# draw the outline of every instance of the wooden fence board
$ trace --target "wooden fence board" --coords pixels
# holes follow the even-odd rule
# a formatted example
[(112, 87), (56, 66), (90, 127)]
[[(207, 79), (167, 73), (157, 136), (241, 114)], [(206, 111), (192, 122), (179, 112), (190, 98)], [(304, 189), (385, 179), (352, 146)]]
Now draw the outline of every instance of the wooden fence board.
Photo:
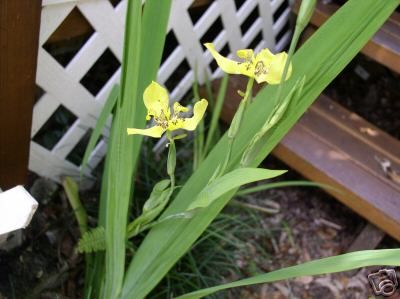
[(23, 184), (26, 178), (28, 162), (32, 113), (32, 108), (34, 103), (35, 83), (35, 78), (38, 44), (41, 6), (41, 0), (0, 0), (0, 7), (0, 187), (6, 189), (18, 184)]

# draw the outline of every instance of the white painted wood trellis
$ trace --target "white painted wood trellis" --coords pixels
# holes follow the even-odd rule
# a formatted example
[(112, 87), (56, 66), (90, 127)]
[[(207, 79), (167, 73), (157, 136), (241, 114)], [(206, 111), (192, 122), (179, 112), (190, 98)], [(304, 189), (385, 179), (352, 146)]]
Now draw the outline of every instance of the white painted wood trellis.
[[(42, 92), (34, 107), (29, 169), (38, 174), (58, 181), (64, 175), (79, 176), (79, 160), (69, 158), (83, 138), (93, 127), (111, 88), (120, 79), (120, 68), (118, 63), (114, 72), (99, 89), (94, 92), (85, 87), (87, 74), (106, 53), (120, 62), (122, 57), (124, 24), (126, 1), (123, 0), (114, 6), (109, 0), (43, 0), (37, 75), (36, 82)], [(170, 92), (172, 99), (179, 100), (190, 90), (194, 77), (193, 69), (198, 68), (200, 84), (205, 70), (212, 79), (221, 76), (222, 72), (212, 64), (213, 60), (210, 54), (202, 47), (201, 42), (214, 42), (218, 50), (224, 50), (233, 57), (236, 50), (251, 47), (257, 50), (266, 47), (276, 51), (282, 50), (288, 43), (291, 34), (288, 24), (290, 10), (287, 0), (212, 0), (202, 15), (195, 18), (188, 11), (194, 0), (174, 0), (169, 22), (167, 43), (175, 40), (176, 46), (164, 59), (158, 73), (158, 82), (166, 85)], [(46, 49), (46, 42), (76, 8), (94, 30), (91, 35), (68, 62), (63, 65)], [(97, 145), (89, 160), (90, 169), (84, 174), (90, 179), (92, 170), (96, 167), (105, 155), (109, 127), (104, 130), (104, 137)], [(64, 126), (50, 145), (43, 141), (47, 134), (52, 134), (53, 127), (49, 124), (57, 117), (63, 120)], [(209, 30), (213, 26), (213, 31), (220, 30), (211, 40), (202, 40), (209, 37)], [(182, 70), (186, 72), (172, 80), (173, 85), (167, 81)]]

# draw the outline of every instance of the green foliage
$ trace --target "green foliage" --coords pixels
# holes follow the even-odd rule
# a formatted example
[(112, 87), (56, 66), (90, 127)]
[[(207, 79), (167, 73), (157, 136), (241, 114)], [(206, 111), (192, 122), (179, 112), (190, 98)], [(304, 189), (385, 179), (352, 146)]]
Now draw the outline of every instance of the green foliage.
[(106, 249), (105, 240), (105, 232), (104, 227), (100, 226), (85, 232), (80, 240), (79, 239), (78, 246), (78, 251), (81, 253), (90, 253), (98, 251), (102, 251)]
[(81, 234), (83, 234), (87, 231), (88, 227), (87, 220), (87, 216), (86, 211), (82, 204), (79, 196), (79, 192), (77, 183), (71, 178), (70, 177), (66, 177), (63, 182), (63, 186), (69, 201), (75, 214), (80, 230)]
[[(268, 86), (259, 93), (252, 103), (242, 107), (239, 125), (234, 127), (209, 151), (218, 117), (212, 117), (211, 136), (204, 141), (204, 124), (201, 124), (195, 140), (197, 154), (193, 173), (167, 207), (175, 185), (175, 155), (179, 157), (179, 152), (170, 153), (168, 168), (170, 180), (158, 182), (144, 206), (143, 213), (128, 225), (129, 210), (134, 189), (134, 180), (142, 139), (138, 136), (127, 136), (126, 127), (144, 128), (145, 124), (145, 108), (141, 100), (144, 89), (156, 76), (160, 62), (171, 4), (171, 0), (147, 0), (142, 8), (142, 1), (128, 0), (124, 52), (119, 92), (114, 90), (89, 145), (93, 147), (110, 111), (115, 108), (102, 186), (99, 216), (99, 227), (85, 234), (80, 243), (80, 248), (85, 252), (92, 252), (97, 249), (105, 248), (105, 252), (96, 252), (93, 266), (87, 274), (86, 282), (92, 288), (84, 294), (89, 298), (116, 299), (145, 298), (180, 258), (188, 251), (230, 200), (240, 186), (245, 183), (273, 177), (283, 172), (256, 168), (295, 123), (321, 92), (358, 52), (399, 3), (399, 0), (350, 0), (331, 18), (313, 36), (293, 57), (293, 76), (280, 87)], [(398, 251), (370, 251), (350, 254), (312, 262), (233, 283), (193, 293), (182, 298), (197, 298), (226, 288), (300, 276), (341, 271), (371, 264), (398, 264)], [(126, 262), (127, 238), (146, 230), (151, 229), (135, 252), (131, 261)], [(238, 168), (244, 152), (255, 134), (257, 147), (252, 144), (244, 164), (246, 168)], [(213, 113), (219, 115), (223, 99), (222, 90)], [(300, 33), (297, 29), (293, 40), (298, 40)], [(294, 50), (295, 41), (291, 46), (289, 58)], [(195, 86), (195, 97), (200, 97)], [(248, 87), (246, 98), (250, 96)], [(129, 264), (126, 274), (125, 264)], [(72, 197), (76, 198), (76, 189)]]
[(385, 265), (390, 266), (400, 266), (400, 249), (384, 249), (382, 250), (369, 250), (354, 252), (336, 256), (325, 258), (286, 268), (255, 276), (251, 278), (241, 280), (231, 283), (221, 285), (214, 287), (193, 292), (176, 298), (177, 299), (198, 299), (224, 289), (236, 287), (277, 281), (308, 275), (315, 275), (347, 271), (355, 268), (371, 266), (381, 266)]
[(240, 168), (232, 171), (222, 176), (217, 178), (211, 182), (200, 192), (187, 209), (188, 211), (200, 208), (206, 208), (212, 204), (221, 196), (232, 190), (237, 188), (245, 184), (261, 180), (264, 180), (276, 177), (286, 172), (286, 171), (277, 170), (273, 170), (254, 168)]
[(93, 151), (95, 147), (97, 142), (99, 139), (109, 117), (110, 117), (111, 113), (114, 108), (118, 98), (119, 92), (119, 85), (114, 85), (99, 116), (97, 120), (96, 125), (92, 133), (88, 144), (86, 148), (82, 162), (81, 173), (87, 165), (90, 155)]
[(168, 203), (171, 193), (171, 188), (168, 188), (170, 181), (168, 180), (163, 180), (156, 184), (149, 198), (145, 203), (143, 209), (143, 213), (138, 217), (134, 221), (128, 225), (128, 239), (136, 235), (140, 232), (142, 228), (155, 220), (161, 213), (164, 209)]
[(254, 187), (251, 187), (239, 190), (236, 194), (236, 196), (245, 196), (245, 195), (266, 190), (284, 187), (296, 186), (309, 187), (319, 187), (321, 188), (333, 190), (337, 192), (342, 192), (342, 191), (333, 187), (329, 185), (315, 182), (305, 181), (285, 181), (281, 182), (278, 182), (261, 184)]
[[(270, 258), (270, 253), (265, 248), (265, 244), (259, 244), (259, 239), (269, 239), (272, 232), (262, 226), (262, 220), (266, 215), (254, 212), (255, 211), (239, 208), (232, 208), (230, 207), (219, 214), (202, 235), (193, 245), (190, 251), (184, 255), (164, 278), (154, 291), (147, 298), (158, 299), (173, 298), (180, 294), (185, 294), (191, 291), (209, 287), (219, 284), (226, 281), (227, 277), (239, 275), (239, 277), (244, 273), (260, 273), (262, 269), (258, 269), (257, 264), (266, 261)], [(221, 299), (227, 297), (224, 291), (207, 297), (211, 299)], [(239, 265), (238, 260), (242, 260), (245, 264)], [(233, 293), (231, 297), (236, 298)]]
[[(129, 0), (127, 4), (127, 12), (124, 51), (122, 65), (120, 88), (115, 108), (105, 168), (103, 175), (99, 219), (99, 225), (104, 226), (105, 230), (106, 248), (105, 255), (101, 252), (96, 254), (94, 266), (89, 274), (89, 282), (94, 285), (94, 294), (97, 298), (112, 299), (118, 297), (123, 284), (125, 265), (127, 225), (129, 207), (133, 193), (133, 179), (141, 144), (142, 137), (131, 138), (126, 135), (126, 127), (145, 127), (145, 110), (142, 100), (142, 96), (144, 89), (156, 76), (161, 59), (162, 51), (165, 38), (171, 1), (146, 0), (143, 10), (141, 1)], [(106, 119), (106, 111), (103, 115)]]
[[(398, 5), (398, 0), (381, 1), (371, 0), (350, 0), (311, 37), (293, 57), (293, 74), (291, 79), (286, 82), (281, 91), (284, 99), (298, 80), (306, 76), (307, 80), (304, 86), (301, 96), (290, 103), (285, 114), (275, 128), (267, 133), (260, 141), (262, 145), (258, 154), (249, 165), (253, 167), (257, 165), (265, 158), (321, 92), (358, 52)], [(120, 298), (143, 298), (151, 291), (168, 271), (191, 246), (230, 199), (235, 191), (231, 191), (222, 196), (211, 205), (199, 212), (192, 219), (181, 221), (170, 221), (161, 226), (157, 226), (152, 229), (141, 244), (129, 266)], [(224, 136), (202, 163), (196, 172), (191, 176), (164, 213), (163, 217), (185, 211), (193, 200), (193, 196), (199, 193), (205, 187), (220, 161), (225, 157), (228, 137)], [(243, 120), (243, 124), (236, 138), (232, 152), (232, 157), (229, 168), (237, 166), (244, 149), (252, 137), (260, 130), (273, 106), (273, 102), (268, 100), (276, 96), (277, 88), (273, 86), (268, 86), (260, 92), (246, 111)]]
[[(221, 81), (215, 105), (212, 106), (212, 116), (211, 120), (206, 139), (206, 142), (203, 150), (203, 154), (204, 158), (206, 157), (212, 147), (213, 143), (219, 136), (219, 132), (218, 123), (223, 105), (226, 94), (229, 79), (229, 75), (225, 74)], [(208, 90), (209, 83), (206, 79), (206, 87)]]

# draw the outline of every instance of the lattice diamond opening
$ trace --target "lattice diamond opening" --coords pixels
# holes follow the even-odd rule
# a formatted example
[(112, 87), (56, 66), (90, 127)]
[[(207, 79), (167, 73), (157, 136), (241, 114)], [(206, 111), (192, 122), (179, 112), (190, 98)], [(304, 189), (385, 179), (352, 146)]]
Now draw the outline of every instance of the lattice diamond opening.
[(246, 33), (255, 22), (256, 22), (260, 15), (258, 5), (255, 6), (255, 7), (249, 15), (242, 23), (240, 26), (240, 28), (243, 36)]
[(49, 150), (53, 149), (56, 144), (61, 140), (64, 135), (77, 119), (77, 117), (67, 109), (64, 106), (60, 105), (46, 122), (36, 134), (32, 140)]
[(246, 1), (247, 0), (236, 0), (234, 1), (235, 3), (236, 8), (238, 11), (241, 7)]
[(220, 16), (218, 16), (214, 22), (212, 24), (208, 30), (204, 33), (200, 39), (200, 42), (203, 48), (203, 50), (206, 50), (204, 43), (210, 42), (214, 42), (215, 40), (224, 28), (222, 20)]
[(79, 82), (95, 97), (102, 88), (109, 80), (113, 76), (120, 66), (120, 64), (118, 60), (115, 56), (111, 51), (108, 47), (99, 58), (88, 71), (85, 75)]
[(43, 46), (44, 49), (57, 61), (64, 67), (68, 65), (68, 64), (79, 51), (79, 50), (89, 39), (91, 35), (95, 32), (93, 28), (77, 7), (75, 7), (67, 16), (55, 31), (51, 35)]

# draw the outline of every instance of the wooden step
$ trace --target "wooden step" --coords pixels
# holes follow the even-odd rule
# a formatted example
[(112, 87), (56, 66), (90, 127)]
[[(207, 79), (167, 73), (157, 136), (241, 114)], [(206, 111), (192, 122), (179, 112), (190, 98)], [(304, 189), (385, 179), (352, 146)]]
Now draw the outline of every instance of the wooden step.
[[(400, 74), (400, 13), (394, 12), (390, 18), (385, 22), (381, 28), (367, 44), (362, 50), (361, 52), (367, 56), (394, 71)], [(325, 4), (322, 0), (318, 0), (316, 8), (312, 18), (310, 22), (312, 26), (310, 26), (309, 31), (315, 31), (317, 27), (319, 27), (334, 13), (341, 7), (333, 2)], [(293, 10), (296, 14), (298, 12), (300, 1), (296, 0)]]
[[(384, 171), (380, 162), (387, 160), (391, 165), (391, 169), (400, 171), (400, 142), (352, 112), (346, 109), (326, 96), (321, 95), (274, 150), (273, 154), (281, 160), (310, 180), (330, 185), (340, 191), (325, 190), (336, 198), (372, 223), (400, 241), (400, 182), (396, 180), (395, 173), (390, 177)], [(230, 77), (227, 98), (231, 100), (224, 105), (221, 117), (225, 121), (230, 123), (240, 99), (236, 91), (245, 89), (245, 80), (242, 76)], [(213, 90), (218, 91), (219, 79), (213, 82)]]

